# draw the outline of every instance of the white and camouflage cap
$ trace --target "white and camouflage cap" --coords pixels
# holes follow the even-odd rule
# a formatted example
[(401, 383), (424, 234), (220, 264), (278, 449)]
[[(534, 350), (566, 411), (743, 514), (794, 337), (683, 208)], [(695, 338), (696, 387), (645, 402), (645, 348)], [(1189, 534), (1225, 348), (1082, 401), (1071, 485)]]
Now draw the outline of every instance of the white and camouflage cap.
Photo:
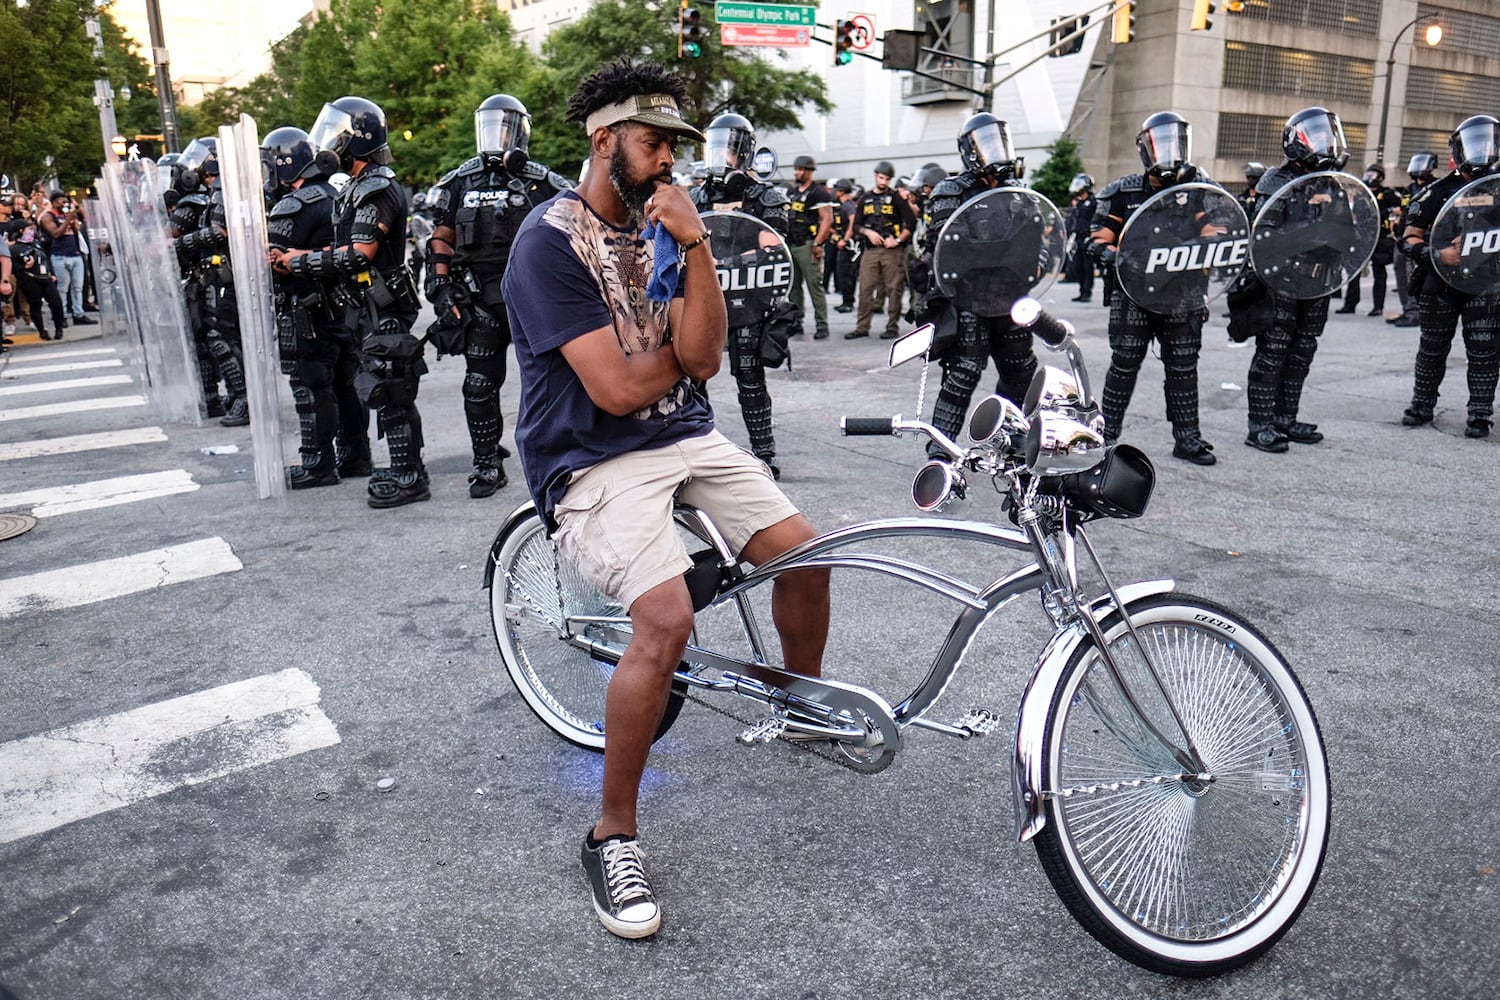
[(600, 108), (588, 116), (585, 125), (586, 132), (591, 136), (599, 127), (606, 127), (625, 120), (653, 126), (687, 136), (699, 142), (706, 142), (706, 135), (684, 119), (675, 99), (669, 94), (634, 95), (620, 102)]

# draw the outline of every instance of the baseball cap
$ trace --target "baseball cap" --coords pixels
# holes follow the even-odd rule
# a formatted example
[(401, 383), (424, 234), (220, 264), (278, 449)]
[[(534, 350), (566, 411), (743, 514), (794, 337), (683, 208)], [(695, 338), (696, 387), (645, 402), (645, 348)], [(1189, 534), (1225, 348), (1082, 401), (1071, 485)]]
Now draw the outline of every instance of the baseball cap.
[(652, 126), (685, 135), (699, 142), (706, 142), (706, 136), (684, 119), (675, 99), (670, 94), (650, 94), (646, 95), (635, 95), (597, 110), (588, 116), (585, 125), (586, 132), (591, 135), (600, 127), (605, 127), (624, 121), (631, 121)]

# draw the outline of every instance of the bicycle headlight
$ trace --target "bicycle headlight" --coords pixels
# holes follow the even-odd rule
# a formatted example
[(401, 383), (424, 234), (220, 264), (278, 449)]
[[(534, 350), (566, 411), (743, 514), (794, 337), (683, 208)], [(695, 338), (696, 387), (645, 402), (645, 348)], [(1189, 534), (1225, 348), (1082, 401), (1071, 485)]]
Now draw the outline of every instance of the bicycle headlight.
[(1040, 366), (1034, 375), (1026, 395), (1022, 409), (1026, 418), (1034, 418), (1038, 411), (1062, 408), (1080, 408), (1083, 404), (1083, 395), (1077, 380), (1072, 373), (1052, 366)]
[(1004, 396), (992, 395), (980, 401), (970, 419), (968, 428), (971, 439), (978, 444), (988, 443), (1002, 433), (1024, 433), (1028, 426), (1026, 418), (1019, 407)]
[(912, 490), (914, 504), (923, 512), (931, 512), (939, 509), (955, 496), (962, 497), (966, 495), (967, 483), (959, 472), (950, 463), (933, 459), (921, 467), (915, 477)]
[(1064, 414), (1042, 411), (1032, 418), (1025, 445), (1025, 460), (1031, 472), (1040, 476), (1056, 476), (1077, 473), (1091, 468), (1104, 459), (1108, 449), (1102, 433), (1089, 425)]

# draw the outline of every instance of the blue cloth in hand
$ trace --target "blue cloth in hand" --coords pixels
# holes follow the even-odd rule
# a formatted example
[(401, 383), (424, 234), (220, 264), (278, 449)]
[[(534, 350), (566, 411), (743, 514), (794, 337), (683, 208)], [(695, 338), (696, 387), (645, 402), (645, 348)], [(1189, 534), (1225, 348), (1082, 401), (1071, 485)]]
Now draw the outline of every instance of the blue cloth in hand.
[(679, 278), (680, 248), (675, 238), (660, 224), (651, 221), (642, 231), (642, 237), (654, 240), (654, 271), (647, 288), (647, 297), (654, 301), (667, 303), (675, 296)]

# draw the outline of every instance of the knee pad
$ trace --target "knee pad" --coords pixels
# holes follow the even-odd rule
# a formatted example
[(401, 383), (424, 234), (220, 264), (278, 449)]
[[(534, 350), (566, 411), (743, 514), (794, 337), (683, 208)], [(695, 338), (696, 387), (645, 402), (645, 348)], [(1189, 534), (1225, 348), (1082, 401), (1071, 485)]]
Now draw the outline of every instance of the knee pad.
[(476, 371), (470, 371), (466, 374), (462, 387), (462, 395), (466, 402), (480, 403), (485, 402), (495, 397), (499, 388), (495, 381), (486, 374)]
[(304, 384), (298, 384), (292, 388), (292, 393), (295, 409), (298, 413), (311, 412), (314, 408), (314, 393)]

